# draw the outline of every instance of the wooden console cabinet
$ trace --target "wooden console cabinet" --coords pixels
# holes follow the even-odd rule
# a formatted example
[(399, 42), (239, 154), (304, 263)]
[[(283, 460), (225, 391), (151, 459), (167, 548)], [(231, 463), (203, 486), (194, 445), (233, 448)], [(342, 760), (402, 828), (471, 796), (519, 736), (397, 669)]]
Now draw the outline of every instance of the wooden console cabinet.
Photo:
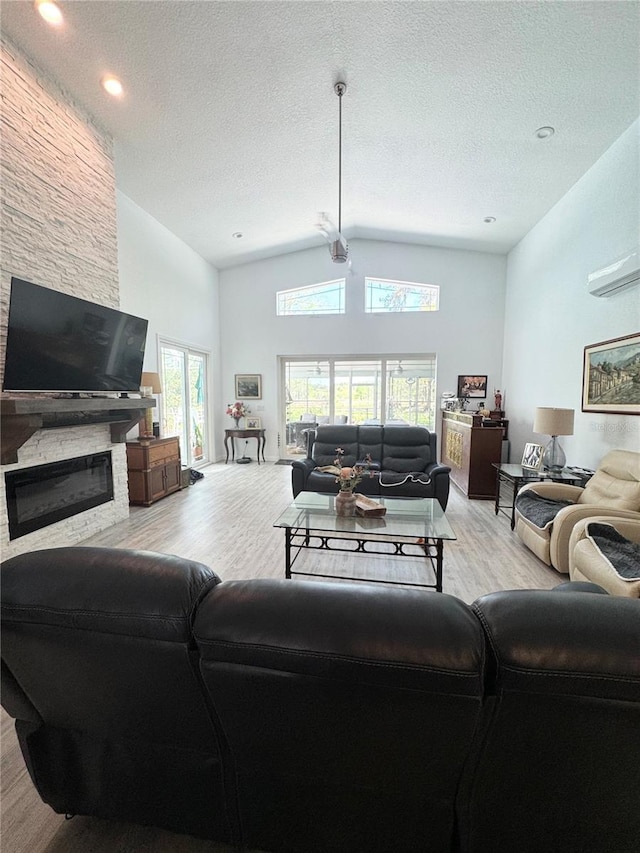
[(496, 426), (483, 426), (483, 416), (470, 413), (442, 411), (442, 424), (441, 462), (451, 467), (450, 479), (470, 499), (495, 499), (496, 489), (496, 471), (492, 464), (501, 461), (503, 438), (507, 437), (508, 421), (503, 420)]
[(149, 506), (156, 501), (172, 493), (181, 489), (181, 462), (178, 436), (151, 440), (143, 439), (126, 443), (129, 490), (129, 504)]

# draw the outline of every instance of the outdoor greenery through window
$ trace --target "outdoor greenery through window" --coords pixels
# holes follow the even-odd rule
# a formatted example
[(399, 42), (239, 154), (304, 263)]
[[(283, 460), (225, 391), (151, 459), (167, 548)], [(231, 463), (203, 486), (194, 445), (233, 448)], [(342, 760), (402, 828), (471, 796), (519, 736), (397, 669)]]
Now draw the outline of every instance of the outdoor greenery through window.
[(303, 315), (321, 315), (345, 313), (345, 278), (309, 286), (277, 292), (277, 316)]
[(439, 286), (435, 285), (371, 278), (365, 278), (365, 312), (371, 313), (407, 312), (424, 311), (439, 311)]
[(436, 355), (430, 354), (399, 357), (370, 357), (303, 359), (282, 359), (283, 398), (285, 409), (283, 413), (286, 438), (286, 455), (290, 457), (305, 453), (306, 430), (323, 423), (376, 424), (404, 424), (424, 426), (432, 431), (435, 427), (436, 403)]

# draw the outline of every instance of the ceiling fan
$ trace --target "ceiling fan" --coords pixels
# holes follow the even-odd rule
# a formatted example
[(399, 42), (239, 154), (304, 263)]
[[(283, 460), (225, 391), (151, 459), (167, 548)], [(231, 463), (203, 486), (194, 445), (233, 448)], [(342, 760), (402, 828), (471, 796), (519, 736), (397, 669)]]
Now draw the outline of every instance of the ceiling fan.
[(336, 263), (344, 263), (349, 261), (349, 252), (348, 243), (341, 233), (341, 200), (342, 178), (342, 98), (347, 88), (345, 82), (337, 82), (334, 86), (334, 90), (339, 98), (339, 148), (338, 171), (338, 226), (336, 227), (326, 212), (319, 212), (316, 225), (325, 236), (329, 244), (332, 261)]

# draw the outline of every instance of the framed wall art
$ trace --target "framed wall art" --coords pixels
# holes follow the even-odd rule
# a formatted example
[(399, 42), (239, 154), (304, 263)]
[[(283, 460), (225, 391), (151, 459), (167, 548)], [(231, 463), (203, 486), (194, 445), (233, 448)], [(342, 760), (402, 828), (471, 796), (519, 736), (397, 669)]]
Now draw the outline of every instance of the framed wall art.
[(235, 374), (235, 395), (237, 400), (252, 399), (262, 399), (262, 380), (260, 374)]
[(542, 445), (531, 443), (526, 443), (524, 449), (521, 464), (522, 467), (532, 470), (539, 470), (542, 464), (544, 449)]
[(488, 377), (485, 375), (458, 375), (458, 385), (457, 396), (461, 397), (486, 398), (487, 381)]
[(261, 417), (247, 416), (245, 420), (245, 429), (262, 429), (261, 422)]
[(640, 333), (627, 336), (589, 345), (584, 347), (582, 403), (582, 412), (640, 415)]

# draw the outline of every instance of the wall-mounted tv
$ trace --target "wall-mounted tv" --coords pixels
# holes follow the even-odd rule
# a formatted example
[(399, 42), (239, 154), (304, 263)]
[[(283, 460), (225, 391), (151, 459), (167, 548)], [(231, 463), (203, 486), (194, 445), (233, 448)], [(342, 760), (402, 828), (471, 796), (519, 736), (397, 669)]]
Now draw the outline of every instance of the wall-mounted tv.
[(3, 386), (3, 391), (74, 393), (139, 392), (140, 386), (148, 321), (131, 315), (16, 278), (12, 277)]

